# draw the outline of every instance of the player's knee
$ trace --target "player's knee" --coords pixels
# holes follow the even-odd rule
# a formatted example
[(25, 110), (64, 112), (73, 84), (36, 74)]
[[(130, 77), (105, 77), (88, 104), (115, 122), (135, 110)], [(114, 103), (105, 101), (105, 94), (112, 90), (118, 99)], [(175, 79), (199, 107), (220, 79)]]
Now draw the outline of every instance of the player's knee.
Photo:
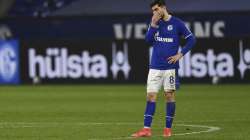
[(147, 101), (154, 102), (156, 101), (157, 97), (156, 93), (148, 93), (147, 96)]
[(165, 92), (165, 98), (167, 102), (174, 102), (175, 100), (175, 96), (174, 91), (169, 91)]

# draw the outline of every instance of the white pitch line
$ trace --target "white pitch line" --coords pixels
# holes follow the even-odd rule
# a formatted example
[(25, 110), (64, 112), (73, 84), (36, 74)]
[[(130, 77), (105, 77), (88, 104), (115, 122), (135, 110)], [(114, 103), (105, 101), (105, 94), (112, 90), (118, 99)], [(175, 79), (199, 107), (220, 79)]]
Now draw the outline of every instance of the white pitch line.
[[(1, 122), (0, 120), (0, 127), (4, 125), (29, 125), (27, 126), (34, 125), (82, 125), (80, 126), (89, 125), (121, 125), (142, 125), (142, 123), (138, 123), (124, 122), (107, 122), (103, 123), (97, 122)], [(217, 122), (219, 121), (217, 120), (204, 120), (188, 121), (190, 120), (180, 121), (176, 120), (175, 123), (208, 123), (212, 122), (213, 123)], [(226, 122), (241, 121), (249, 121), (249, 119), (231, 119), (229, 120), (225, 119), (218, 122)], [(155, 123), (157, 123), (156, 121)]]
[[(110, 122), (103, 123), (95, 122), (76, 122), (72, 123), (58, 122), (0, 122), (0, 129), (9, 128), (42, 128), (47, 127), (47, 128), (51, 127), (70, 126), (96, 126), (111, 125), (115, 125), (119, 126), (124, 125), (141, 125), (141, 123), (125, 122), (118, 122), (114, 123)], [(193, 127), (196, 128), (205, 128), (208, 130), (196, 131), (185, 133), (178, 133), (172, 135), (174, 136), (180, 136), (196, 134), (204, 133), (208, 133), (221, 130), (219, 129), (221, 128), (214, 126), (198, 125), (180, 124), (175, 124), (175, 126)], [(87, 140), (113, 140), (128, 139), (132, 139), (132, 137), (119, 137), (115, 138), (92, 138)], [(151, 136), (154, 137), (162, 137), (159, 135), (155, 135), (157, 136)]]
[[(206, 133), (210, 133), (215, 131), (219, 131), (220, 129), (220, 127), (211, 126), (201, 125), (195, 125), (179, 124), (174, 125), (177, 126), (185, 126), (189, 127), (202, 128), (207, 128), (207, 130), (197, 131), (185, 133), (181, 133), (173, 134), (173, 136), (179, 136), (190, 135), (195, 134)], [(114, 140), (129, 139), (135, 139), (132, 137), (119, 137), (115, 138), (92, 138), (87, 140)], [(163, 137), (159, 135), (155, 135), (157, 136), (153, 136), (150, 138), (159, 137)], [(135, 123), (133, 124), (137, 124), (139, 123)]]
[(192, 125), (180, 124), (176, 124), (176, 126), (184, 126), (189, 127), (204, 128), (208, 128), (208, 130), (198, 131), (197, 131), (186, 133), (172, 134), (177, 136), (184, 135), (199, 134), (202, 133), (208, 133), (216, 131), (218, 131), (222, 128), (213, 126), (198, 125)]

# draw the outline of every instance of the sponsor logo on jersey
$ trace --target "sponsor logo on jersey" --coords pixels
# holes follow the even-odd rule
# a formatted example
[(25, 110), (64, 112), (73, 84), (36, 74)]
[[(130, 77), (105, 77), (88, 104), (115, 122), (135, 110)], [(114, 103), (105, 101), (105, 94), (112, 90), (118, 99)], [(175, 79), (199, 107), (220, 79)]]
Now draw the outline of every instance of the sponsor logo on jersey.
[(163, 38), (158, 36), (154, 38), (156, 39), (156, 41), (168, 43), (173, 43), (174, 41), (174, 39), (172, 38)]

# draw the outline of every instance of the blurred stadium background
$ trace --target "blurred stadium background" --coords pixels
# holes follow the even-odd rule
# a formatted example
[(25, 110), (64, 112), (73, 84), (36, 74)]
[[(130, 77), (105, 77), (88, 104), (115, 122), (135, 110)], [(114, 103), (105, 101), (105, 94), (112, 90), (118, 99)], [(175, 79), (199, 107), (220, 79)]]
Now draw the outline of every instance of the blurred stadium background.
[[(144, 40), (145, 34), (152, 15), (149, 6), (150, 0), (0, 0), (0, 132), (0, 139), (9, 140), (47, 140), (90, 139), (94, 140), (127, 139), (132, 132), (141, 126), (138, 122), (142, 122), (145, 100), (145, 87), (151, 48)], [(177, 96), (178, 105), (175, 131), (177, 135), (170, 139), (212, 139), (249, 139), (250, 123), (248, 107), (250, 99), (250, 0), (166, 0), (167, 6), (170, 12), (184, 20), (186, 24), (197, 38), (197, 43), (194, 49), (181, 60), (179, 74), (181, 78), (182, 87)], [(161, 139), (159, 135), (161, 131), (164, 102), (160, 98), (158, 115), (155, 120), (156, 136), (152, 139)], [(208, 133), (211, 125), (221, 130), (212, 133)]]

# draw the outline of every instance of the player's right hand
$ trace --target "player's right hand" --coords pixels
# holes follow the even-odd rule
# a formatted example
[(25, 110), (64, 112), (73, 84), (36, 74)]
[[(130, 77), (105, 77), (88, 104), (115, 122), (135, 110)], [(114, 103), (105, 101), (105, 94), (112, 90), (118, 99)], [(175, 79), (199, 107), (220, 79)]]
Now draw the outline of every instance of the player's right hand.
[(153, 27), (157, 27), (158, 22), (162, 17), (162, 15), (158, 12), (154, 12), (151, 23), (152, 28)]

